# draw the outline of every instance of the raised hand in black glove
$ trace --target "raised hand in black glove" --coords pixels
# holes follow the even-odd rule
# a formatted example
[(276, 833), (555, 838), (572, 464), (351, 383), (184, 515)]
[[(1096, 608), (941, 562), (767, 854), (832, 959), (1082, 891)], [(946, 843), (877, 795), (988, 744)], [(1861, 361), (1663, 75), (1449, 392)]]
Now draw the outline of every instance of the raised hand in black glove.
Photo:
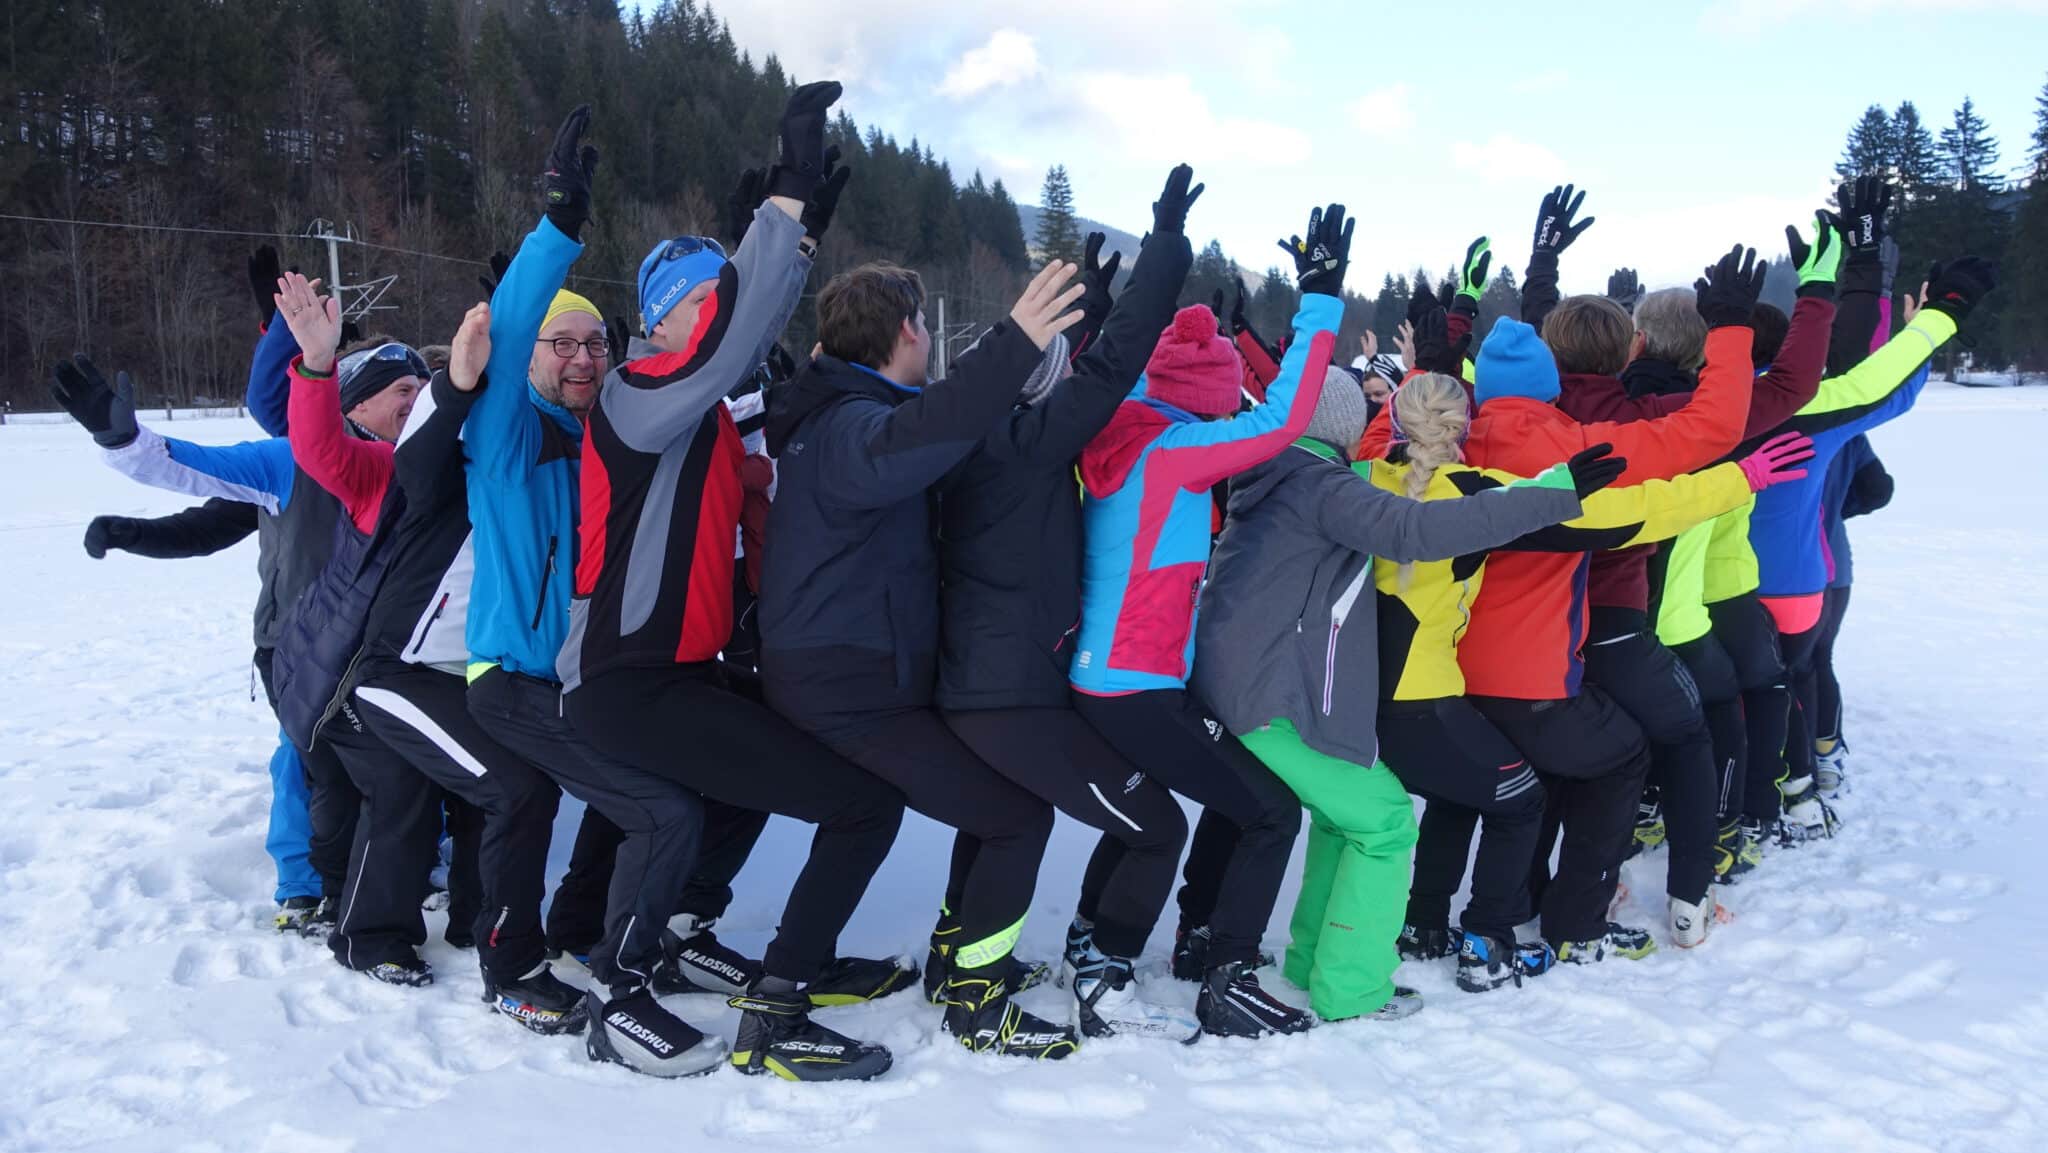
[(1235, 293), (1230, 306), (1227, 333), (1233, 337), (1249, 327), (1249, 322), (1245, 312), (1246, 292), (1243, 284), (1241, 280), (1235, 283)]
[(764, 362), (770, 370), (771, 385), (789, 381), (796, 375), (798, 367), (788, 351), (778, 342), (769, 349)]
[(1326, 208), (1312, 209), (1304, 239), (1298, 235), (1277, 244), (1295, 261), (1299, 291), (1341, 297), (1355, 221), (1347, 219), (1343, 204), (1333, 203)]
[(133, 441), (138, 433), (134, 405), (134, 384), (126, 372), (118, 372), (112, 388), (89, 359), (80, 353), (70, 362), (60, 362), (55, 366), (52, 393), (58, 403), (105, 448), (120, 448)]
[(260, 326), (267, 330), (275, 315), (275, 297), (282, 274), (279, 258), (275, 248), (267, 244), (257, 248), (249, 258), (247, 267), (250, 285), (259, 313)]
[(1705, 276), (1695, 281), (1696, 309), (1711, 327), (1749, 324), (1751, 314), (1763, 288), (1767, 265), (1756, 262), (1754, 250), (1737, 245), (1715, 265), (1705, 269)]
[(735, 247), (742, 242), (764, 197), (766, 174), (765, 169), (751, 168), (743, 171), (726, 201), (726, 234)]
[(1189, 165), (1180, 164), (1170, 172), (1160, 198), (1153, 205), (1153, 232), (1177, 234), (1183, 233), (1188, 210), (1205, 189), (1205, 185), (1194, 185), (1191, 190), (1192, 170)]
[(488, 261), (489, 271), (487, 275), (479, 275), (477, 279), (487, 301), (493, 297), (509, 266), (512, 258), (502, 250), (496, 250)]
[[(1219, 287), (1213, 291), (1209, 306), (1219, 325), (1219, 330), (1223, 330), (1225, 319), (1225, 290)], [(1234, 336), (1234, 329), (1227, 330)]]
[(94, 518), (89, 524), (84, 537), (84, 549), (92, 559), (102, 559), (109, 549), (126, 549), (137, 539), (134, 518), (102, 515)]
[(838, 163), (840, 152), (836, 145), (826, 149), (823, 154), (824, 174), (808, 197), (800, 218), (807, 236), (815, 245), (829, 228), (841, 195), (850, 179), (851, 169)]
[(580, 243), (580, 230), (589, 217), (592, 181), (600, 155), (594, 147), (581, 144), (591, 117), (591, 106), (584, 104), (576, 107), (562, 124), (552, 147), (543, 179), (546, 216), (563, 234)]
[(1975, 256), (1964, 256), (1946, 263), (1936, 263), (1930, 269), (1927, 277), (1928, 295), (1923, 307), (1945, 313), (1960, 325), (1986, 294), (1997, 285), (1999, 269), (1997, 263)]
[(615, 314), (605, 320), (606, 338), (609, 346), (608, 353), (608, 364), (614, 366), (624, 363), (628, 358), (628, 352), (632, 331), (632, 320), (628, 315)]
[(1852, 181), (1845, 181), (1838, 187), (1837, 200), (1840, 210), (1839, 224), (1844, 236), (1846, 258), (1858, 264), (1880, 260), (1882, 242), (1886, 234), (1885, 217), (1893, 196), (1893, 187), (1878, 176), (1864, 176)]
[(1121, 253), (1113, 251), (1108, 261), (1099, 261), (1099, 255), (1106, 242), (1106, 233), (1090, 231), (1085, 238), (1081, 280), (1084, 290), (1078, 306), (1083, 314), (1081, 320), (1066, 334), (1072, 351), (1077, 355), (1088, 345), (1099, 331), (1113, 305), (1111, 288), (1121, 260)]
[(1567, 466), (1572, 478), (1576, 493), (1582, 499), (1614, 483), (1628, 468), (1627, 458), (1612, 456), (1613, 444), (1604, 442), (1588, 448), (1570, 458)]
[(1532, 255), (1554, 257), (1570, 246), (1597, 218), (1589, 217), (1574, 224), (1574, 219), (1585, 197), (1585, 191), (1575, 191), (1574, 185), (1557, 186), (1542, 202), (1534, 236)]
[(1626, 310), (1633, 312), (1635, 305), (1641, 301), (1644, 294), (1636, 269), (1620, 268), (1611, 273), (1607, 283), (1606, 298), (1620, 305)]
[(808, 202), (816, 188), (827, 177), (824, 134), (829, 109), (841, 97), (842, 85), (834, 80), (805, 84), (792, 93), (778, 126), (778, 159), (768, 178), (766, 194)]

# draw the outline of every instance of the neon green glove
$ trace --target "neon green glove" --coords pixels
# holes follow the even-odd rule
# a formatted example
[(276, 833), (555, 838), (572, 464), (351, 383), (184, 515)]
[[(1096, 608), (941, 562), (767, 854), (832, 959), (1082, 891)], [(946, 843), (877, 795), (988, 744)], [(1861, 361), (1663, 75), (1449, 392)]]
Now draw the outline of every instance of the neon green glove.
[(1476, 303), (1483, 296), (1488, 280), (1491, 258), (1489, 238), (1482, 236), (1474, 241), (1469, 247), (1461, 271), (1457, 295), (1467, 297)]
[(1799, 286), (1811, 283), (1835, 284), (1844, 251), (1844, 237), (1834, 213), (1822, 209), (1815, 217), (1815, 242), (1810, 246), (1801, 239), (1795, 226), (1787, 226), (1786, 231), (1791, 258), (1797, 269)]

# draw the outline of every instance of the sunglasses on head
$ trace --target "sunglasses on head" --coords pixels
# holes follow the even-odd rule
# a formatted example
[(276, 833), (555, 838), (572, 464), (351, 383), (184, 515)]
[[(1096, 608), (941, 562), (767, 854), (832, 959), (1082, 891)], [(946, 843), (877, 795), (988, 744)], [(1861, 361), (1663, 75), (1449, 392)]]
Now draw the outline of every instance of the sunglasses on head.
[(430, 377), (431, 373), (423, 358), (413, 349), (401, 343), (391, 342), (369, 349), (362, 350), (351, 354), (341, 360), (338, 367), (340, 380), (345, 382), (373, 360), (404, 363), (410, 370), (409, 374), (424, 379)]

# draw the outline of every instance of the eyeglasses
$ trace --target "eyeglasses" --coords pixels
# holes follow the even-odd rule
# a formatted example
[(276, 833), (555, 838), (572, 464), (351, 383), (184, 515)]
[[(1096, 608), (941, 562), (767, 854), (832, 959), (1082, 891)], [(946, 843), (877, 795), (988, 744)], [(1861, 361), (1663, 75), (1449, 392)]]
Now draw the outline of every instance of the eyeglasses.
[(709, 250), (722, 258), (727, 255), (722, 246), (714, 238), (686, 235), (671, 239), (662, 254), (662, 261), (668, 261), (678, 259), (703, 251)]
[(337, 367), (339, 381), (345, 384), (373, 360), (404, 363), (413, 375), (425, 380), (431, 376), (431, 372), (423, 359), (415, 350), (401, 343), (391, 342), (351, 354), (340, 361)]
[(594, 337), (580, 342), (566, 336), (554, 338), (540, 338), (536, 343), (550, 345), (555, 354), (562, 359), (567, 360), (574, 358), (579, 347), (586, 351), (592, 359), (607, 359), (611, 348), (610, 341), (603, 337)]

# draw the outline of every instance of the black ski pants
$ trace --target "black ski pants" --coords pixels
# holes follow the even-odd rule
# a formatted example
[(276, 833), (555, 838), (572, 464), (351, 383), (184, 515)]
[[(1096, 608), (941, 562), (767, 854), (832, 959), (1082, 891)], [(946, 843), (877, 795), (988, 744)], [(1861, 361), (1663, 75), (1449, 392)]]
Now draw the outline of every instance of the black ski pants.
[(1778, 819), (1781, 799), (1777, 784), (1782, 768), (1791, 701), (1788, 676), (1775, 623), (1753, 592), (1708, 605), (1715, 635), (1733, 663), (1742, 691), (1746, 749), (1741, 814), (1765, 825)]
[[(1077, 712), (1123, 757), (1154, 780), (1205, 807), (1192, 836), (1179, 897), (1180, 918), (1185, 927), (1209, 926), (1211, 936), (1209, 962), (1218, 965), (1253, 960), (1278, 898), (1291, 849), (1302, 822), (1302, 805), (1290, 788), (1220, 724), (1185, 690), (1157, 689), (1116, 696), (1074, 695)], [(1125, 851), (1121, 841), (1100, 843), (1084, 875), (1082, 906), (1096, 908)]]
[(332, 747), (361, 798), (336, 926), (328, 937), (328, 946), (342, 965), (362, 972), (387, 961), (401, 963), (414, 958), (427, 937), (421, 905), (428, 891), (442, 827), (442, 790), (412, 767), (365, 723), (362, 708), (351, 694), (317, 734), (314, 742)]
[(1702, 710), (1708, 726), (1717, 774), (1717, 822), (1724, 826), (1742, 815), (1746, 791), (1747, 734), (1744, 722), (1741, 685), (1734, 662), (1712, 631), (1672, 649), (1691, 675), (1700, 694)]
[[(1541, 933), (1551, 944), (1596, 939), (1604, 934), (1608, 907), (1615, 892), (1649, 764), (1648, 746), (1639, 726), (1597, 687), (1588, 685), (1575, 698), (1541, 701), (1470, 696), (1471, 704), (1520, 750), (1544, 779), (1547, 791), (1544, 828), (1530, 866), (1531, 892), (1541, 912)], [(1563, 835), (1555, 875), (1548, 870), (1549, 849), (1560, 827)]]
[[(587, 807), (580, 822), (567, 869), (558, 885), (547, 914), (546, 935), (549, 950), (586, 955), (602, 935), (613, 862), (623, 833), (597, 809)], [(703, 798), (704, 818), (699, 851), (676, 904), (675, 913), (692, 915), (701, 925), (723, 916), (733, 897), (731, 883), (747, 861), (771, 814), (766, 810), (729, 805), (708, 796)], [(759, 677), (746, 668), (727, 664), (724, 668), (726, 690), (757, 705), (762, 704)]]
[[(548, 850), (561, 791), (552, 779), (493, 739), (468, 711), (466, 688), (460, 677), (429, 668), (390, 662), (374, 666), (354, 690), (355, 709), (368, 728), (426, 781), (456, 798), (448, 807), (450, 831), (457, 845), (449, 880), (451, 929), (465, 915), (484, 970), (503, 981), (520, 978), (542, 963), (545, 953), (540, 917)], [(476, 898), (465, 894), (470, 885), (460, 878), (471, 834), (467, 809), (482, 817), (474, 845)], [(439, 813), (435, 811), (433, 833), (438, 841)]]
[(1811, 663), (1812, 687), (1802, 694), (1811, 698), (1814, 706), (1810, 714), (1812, 732), (1815, 742), (1839, 742), (1843, 735), (1843, 710), (1840, 686), (1834, 667), (1834, 649), (1850, 601), (1851, 585), (1826, 589), (1824, 608)]
[(1450, 905), (1462, 882), (1475, 825), (1480, 831), (1470, 897), (1460, 920), (1463, 928), (1476, 934), (1513, 941), (1515, 927), (1532, 916), (1529, 879), (1545, 807), (1546, 789), (1522, 753), (1463, 697), (1381, 703), (1377, 722), (1381, 759), (1426, 805), (1421, 821), (1405, 922), (1423, 929), (1448, 929)]
[(562, 714), (560, 685), (491, 666), (469, 684), (466, 698), (470, 713), (505, 745), (623, 831), (610, 877), (603, 936), (589, 954), (590, 970), (597, 981), (619, 994), (649, 983), (678, 894), (697, 854), (703, 828), (703, 803), (696, 793), (665, 777), (607, 757), (585, 743)]
[[(309, 851), (308, 862), (321, 879), (323, 896), (338, 901), (342, 898), (362, 798), (331, 744), (317, 740), (314, 750), (298, 749), (308, 788)], [(274, 648), (260, 648), (255, 651), (255, 665), (273, 712), (278, 704), (273, 675)]]
[(1595, 635), (1584, 647), (1585, 681), (1601, 688), (1641, 729), (1651, 748), (1650, 780), (1658, 786), (1668, 842), (1667, 895), (1696, 905), (1704, 899), (1714, 876), (1715, 845), (1718, 833), (1718, 782), (1711, 735), (1696, 684), (1687, 668), (1652, 632), (1646, 619), (1611, 622), (1604, 635), (1596, 622)]
[(942, 909), (959, 926), (952, 958), (960, 968), (983, 969), (1009, 956), (1023, 927), (1053, 822), (1053, 806), (997, 773), (954, 734), (935, 710), (918, 708), (889, 711), (812, 732), (814, 736), (842, 757), (898, 789), (908, 807), (956, 830)]
[(1102, 835), (1099, 845), (1113, 843), (1118, 847), (1103, 854), (1114, 858), (1096, 890), (1085, 894), (1078, 915), (1094, 924), (1095, 945), (1105, 954), (1128, 959), (1140, 955), (1166, 902), (1188, 830), (1185, 816), (1173, 794), (1117, 753), (1078, 713), (1068, 708), (1010, 708), (943, 712), (945, 723), (977, 756), (1005, 777)]
[(777, 933), (763, 956), (765, 973), (801, 983), (815, 979), (836, 954), (838, 938), (894, 842), (904, 807), (902, 795), (883, 781), (856, 768), (761, 705), (726, 690), (720, 668), (710, 663), (654, 669), (626, 668), (591, 677), (563, 698), (567, 715), (580, 734), (603, 754), (672, 780), (728, 807), (789, 816), (818, 826), (806, 862), (789, 893)]

